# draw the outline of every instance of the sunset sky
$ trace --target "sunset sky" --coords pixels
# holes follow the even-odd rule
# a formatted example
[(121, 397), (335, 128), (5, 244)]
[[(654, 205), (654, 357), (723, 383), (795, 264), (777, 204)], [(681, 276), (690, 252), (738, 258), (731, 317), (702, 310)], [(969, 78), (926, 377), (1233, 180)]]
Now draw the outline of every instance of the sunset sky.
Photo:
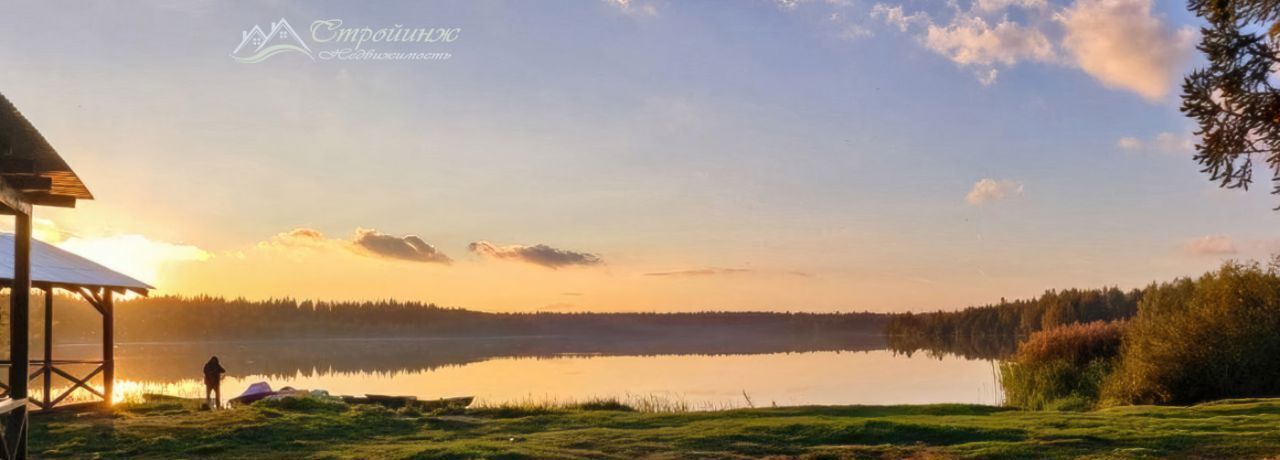
[[(0, 90), (37, 125), (98, 198), (71, 211), (37, 208), (37, 236), (153, 283), (163, 293), (339, 299), (399, 298), (496, 311), (767, 309), (823, 311), (937, 309), (1035, 295), (1048, 288), (1118, 286), (1125, 288), (1206, 271), (1227, 258), (1261, 258), (1280, 248), (1274, 197), (1264, 179), (1250, 192), (1217, 190), (1191, 159), (1191, 124), (1177, 112), (1181, 75), (1197, 64), (1198, 22), (1176, 1), (1130, 0), (849, 0), (739, 1), (584, 0), (579, 2), (188, 2), (34, 1), (7, 3), (0, 31)], [(338, 61), (285, 53), (251, 65), (230, 57), (245, 31), (283, 18), (303, 35), (315, 20), (339, 19), (351, 27), (459, 28), (454, 43), (380, 43), (365, 48), (451, 53), (437, 61)]]

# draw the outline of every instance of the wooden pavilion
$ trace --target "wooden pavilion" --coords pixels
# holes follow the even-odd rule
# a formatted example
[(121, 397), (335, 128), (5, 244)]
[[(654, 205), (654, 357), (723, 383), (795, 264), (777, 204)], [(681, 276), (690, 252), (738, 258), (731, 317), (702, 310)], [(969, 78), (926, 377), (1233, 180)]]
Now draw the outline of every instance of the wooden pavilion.
[[(76, 174), (32, 124), (4, 96), (0, 94), (0, 215), (13, 216), (14, 235), (5, 244), (11, 268), (4, 285), (10, 289), (8, 387), (5, 398), (0, 400), (0, 422), (3, 426), (0, 456), (6, 459), (26, 459), (27, 451), (28, 384), (30, 379), (29, 334), (30, 293), (32, 286), (32, 214), (34, 206), (74, 207), (78, 200), (93, 199), (92, 195)], [(83, 289), (82, 293), (103, 312), (104, 357), (101, 366), (105, 384), (103, 395), (109, 403), (113, 364), (111, 353), (112, 328), (111, 324), (112, 290), (106, 286), (62, 285), (47, 279), (48, 293), (53, 287)], [(46, 357), (37, 375), (50, 375), (59, 371), (46, 350)]]
[[(114, 372), (114, 298), (116, 294), (133, 293), (145, 296), (152, 287), (135, 279), (111, 270), (88, 259), (37, 240), (32, 240), (30, 258), (32, 287), (43, 291), (43, 359), (30, 361), (29, 365), (36, 369), (28, 374), (30, 382), (42, 378), (42, 399), (28, 401), (41, 411), (56, 407), (79, 388), (105, 401), (112, 401)], [(102, 360), (55, 360), (53, 356), (53, 298), (54, 289), (61, 289), (80, 296), (102, 315)], [(9, 287), (13, 281), (13, 252), (15, 238), (14, 234), (0, 234), (0, 286)], [(62, 390), (60, 394), (54, 395), (53, 380), (55, 376), (65, 379), (71, 386)], [(82, 377), (75, 377), (69, 367), (95, 366)], [(102, 375), (102, 390), (95, 388), (90, 383), (98, 375)], [(11, 386), (0, 382), (0, 395), (6, 394)], [(0, 365), (9, 365), (11, 361), (0, 361)]]

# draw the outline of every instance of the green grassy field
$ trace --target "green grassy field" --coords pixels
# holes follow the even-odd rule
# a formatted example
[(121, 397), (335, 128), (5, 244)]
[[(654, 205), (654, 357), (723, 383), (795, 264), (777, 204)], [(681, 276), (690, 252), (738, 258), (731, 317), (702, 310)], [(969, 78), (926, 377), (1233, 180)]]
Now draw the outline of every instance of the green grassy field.
[(736, 458), (748, 457), (857, 458), (1042, 458), (1051, 457), (1134, 458), (1153, 457), (1204, 458), (1259, 458), (1280, 455), (1280, 398), (1223, 401), (1189, 407), (1124, 407), (1091, 412), (1032, 412), (968, 405), (794, 407), (677, 413), (643, 413), (634, 411), (505, 407), (462, 411), (448, 416), (388, 410), (379, 406), (352, 406), (308, 400), (289, 404), (259, 405), (215, 412), (197, 410), (191, 402), (175, 400), (119, 405), (112, 414), (54, 414), (34, 416), (30, 440), (35, 457), (176, 458)]

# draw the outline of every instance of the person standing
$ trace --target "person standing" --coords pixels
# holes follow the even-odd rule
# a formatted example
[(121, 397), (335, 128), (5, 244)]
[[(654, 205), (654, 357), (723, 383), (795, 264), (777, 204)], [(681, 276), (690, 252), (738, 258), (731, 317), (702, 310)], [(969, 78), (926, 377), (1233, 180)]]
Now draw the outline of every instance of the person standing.
[(206, 388), (206, 401), (208, 402), (211, 395), (217, 398), (208, 406), (211, 408), (221, 408), (221, 400), (220, 385), (223, 375), (227, 372), (220, 364), (217, 357), (213, 356), (204, 366), (203, 372), (204, 374), (204, 381)]

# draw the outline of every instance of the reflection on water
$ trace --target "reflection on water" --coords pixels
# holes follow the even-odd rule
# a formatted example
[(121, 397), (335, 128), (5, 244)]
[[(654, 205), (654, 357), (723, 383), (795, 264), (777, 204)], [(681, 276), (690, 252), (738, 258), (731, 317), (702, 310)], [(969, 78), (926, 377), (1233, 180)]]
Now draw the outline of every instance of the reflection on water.
[[(650, 341), (637, 340), (609, 342), (551, 337), (386, 340), (293, 340), (287, 341), (118, 344), (116, 401), (131, 399), (148, 392), (190, 397), (203, 397), (200, 369), (210, 355), (217, 355), (229, 372), (223, 385), (224, 399), (237, 395), (253, 382), (268, 381), (274, 387), (325, 389), (334, 394), (397, 394), (431, 398), (476, 395), (481, 401), (544, 400), (579, 400), (595, 396), (658, 395), (687, 403), (693, 407), (746, 406), (745, 393), (758, 405), (943, 403), (948, 402), (996, 404), (1001, 401), (992, 361), (920, 354), (912, 356), (887, 350), (880, 336), (854, 336), (833, 340), (754, 340), (747, 344), (693, 339)], [(59, 359), (93, 359), (98, 351), (94, 345), (66, 345), (55, 349)], [(89, 395), (84, 391), (68, 400), (84, 400)]]

